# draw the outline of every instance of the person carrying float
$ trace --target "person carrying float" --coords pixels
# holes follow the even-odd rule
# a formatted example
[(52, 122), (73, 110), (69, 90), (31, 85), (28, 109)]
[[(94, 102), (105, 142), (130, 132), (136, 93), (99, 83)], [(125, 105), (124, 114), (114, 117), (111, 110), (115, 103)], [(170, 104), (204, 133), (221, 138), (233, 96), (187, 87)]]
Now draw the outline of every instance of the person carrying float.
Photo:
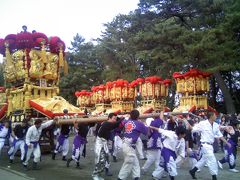
[(9, 162), (12, 163), (13, 163), (14, 157), (17, 151), (20, 149), (21, 153), (21, 160), (23, 163), (25, 156), (26, 158), (26, 149), (25, 138), (28, 128), (29, 128), (27, 119), (24, 119), (22, 123), (21, 121), (21, 124), (17, 124), (14, 128), (12, 133), (13, 139), (14, 137), (13, 142), (8, 152), (9, 158)]
[(108, 116), (108, 120), (100, 124), (97, 134), (95, 146), (95, 168), (93, 172), (92, 176), (94, 180), (99, 180), (103, 179), (101, 176), (101, 172), (105, 170), (105, 175), (108, 176), (112, 176), (112, 173), (110, 173), (109, 168), (110, 166), (109, 157), (108, 140), (110, 139), (110, 135), (112, 130), (121, 126), (121, 122), (123, 121), (119, 120), (117, 122), (117, 117), (114, 113), (110, 113)]
[(69, 167), (72, 160), (73, 162), (73, 159), (76, 163), (76, 168), (80, 168), (80, 158), (82, 154), (85, 158), (86, 152), (87, 136), (90, 128), (94, 126), (96, 124), (94, 123), (81, 123), (83, 124), (74, 123), (74, 127), (76, 132), (76, 134), (73, 140), (72, 151), (72, 156), (67, 161), (67, 167)]
[(139, 119), (138, 121), (139, 115), (139, 111), (137, 110), (132, 110), (130, 113), (130, 118), (127, 120), (123, 121), (124, 128), (123, 143), (123, 149), (124, 161), (122, 166), (118, 175), (118, 180), (120, 180), (127, 179), (130, 173), (132, 172), (132, 176), (134, 180), (138, 180), (140, 177), (140, 167), (136, 152), (136, 146), (137, 140), (141, 134), (147, 135), (148, 131), (148, 127), (146, 127)]
[[(62, 159), (63, 161), (67, 161), (66, 157), (69, 151), (69, 139), (70, 129), (70, 125), (66, 124), (62, 124), (64, 125), (61, 125), (60, 129), (57, 129), (61, 132), (60, 133), (57, 139), (57, 143), (54, 151), (52, 155), (52, 158), (54, 161), (57, 153), (62, 153)], [(62, 117), (68, 118), (68, 110), (66, 109), (63, 110), (64, 116)]]
[(25, 170), (29, 170), (28, 164), (32, 154), (33, 154), (34, 158), (33, 159), (33, 170), (38, 170), (39, 168), (36, 164), (40, 161), (41, 153), (39, 142), (41, 136), (42, 130), (50, 126), (56, 122), (54, 120), (50, 120), (46, 122), (44, 122), (43, 124), (42, 119), (37, 119), (36, 121), (35, 119), (34, 125), (31, 126), (28, 130), (26, 135), (26, 139), (27, 151), (26, 159), (23, 163)]

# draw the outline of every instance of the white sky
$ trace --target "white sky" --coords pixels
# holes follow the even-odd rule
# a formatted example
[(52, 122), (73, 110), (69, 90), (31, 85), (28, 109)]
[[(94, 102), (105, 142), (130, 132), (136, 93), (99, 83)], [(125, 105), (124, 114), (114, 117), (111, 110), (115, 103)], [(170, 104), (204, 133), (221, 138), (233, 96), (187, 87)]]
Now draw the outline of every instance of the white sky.
[(4, 38), (8, 34), (16, 34), (22, 30), (22, 25), (27, 25), (29, 31), (35, 30), (44, 33), (48, 36), (59, 36), (66, 44), (68, 48), (73, 37), (78, 33), (88, 41), (94, 38), (100, 37), (101, 31), (104, 31), (103, 23), (111, 22), (116, 15), (121, 14), (127, 14), (131, 11), (137, 8), (138, 0), (0, 0), (0, 38)]

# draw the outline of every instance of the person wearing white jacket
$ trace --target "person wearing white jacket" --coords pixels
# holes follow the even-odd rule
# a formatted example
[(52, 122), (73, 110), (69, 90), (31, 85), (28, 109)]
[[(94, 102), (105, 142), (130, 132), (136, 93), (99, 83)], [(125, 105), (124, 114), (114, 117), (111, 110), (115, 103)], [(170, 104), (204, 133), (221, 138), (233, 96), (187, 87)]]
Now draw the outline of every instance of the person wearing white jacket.
[(216, 159), (214, 153), (213, 146), (214, 140), (215, 138), (219, 138), (224, 142), (228, 145), (227, 146), (231, 147), (231, 144), (227, 142), (220, 131), (219, 125), (215, 122), (216, 118), (216, 117), (215, 113), (211, 112), (207, 112), (207, 118), (209, 119), (200, 122), (194, 126), (192, 128), (192, 126), (188, 124), (189, 127), (192, 131), (192, 133), (196, 132), (200, 133), (201, 137), (200, 141), (201, 143), (201, 152), (202, 156), (198, 162), (196, 164), (189, 172), (192, 178), (192, 179), (196, 179), (195, 172), (206, 164), (208, 164), (207, 165), (212, 176), (212, 180), (217, 180), (218, 168), (217, 160)]
[(151, 126), (149, 127), (155, 129), (163, 136), (165, 136), (165, 138), (163, 141), (163, 147), (161, 151), (161, 156), (160, 165), (156, 168), (152, 174), (153, 179), (160, 179), (163, 177), (164, 173), (164, 171), (168, 172), (169, 176), (171, 180), (174, 180), (174, 177), (177, 176), (177, 169), (176, 160), (177, 156), (176, 152), (179, 140), (180, 141), (184, 138), (186, 134), (186, 130), (183, 126), (179, 126), (176, 128), (176, 132), (168, 130), (160, 129), (162, 128), (156, 128)]
[(10, 134), (9, 130), (10, 132), (9, 128), (10, 124), (9, 126), (9, 121), (5, 121), (4, 124), (0, 124), (0, 153), (1, 155), (1, 151), (5, 143), (5, 141), (9, 135)]
[(33, 164), (33, 170), (39, 169), (38, 167), (37, 169), (37, 164), (40, 160), (41, 154), (39, 143), (40, 137), (43, 129), (44, 129), (48, 127), (54, 123), (56, 121), (52, 120), (48, 121), (44, 123), (43, 124), (41, 119), (37, 119), (34, 123), (28, 130), (26, 136), (26, 144), (28, 148), (27, 151), (26, 159), (23, 163), (24, 168), (27, 170), (28, 170), (28, 162), (30, 159), (32, 154), (34, 155)]

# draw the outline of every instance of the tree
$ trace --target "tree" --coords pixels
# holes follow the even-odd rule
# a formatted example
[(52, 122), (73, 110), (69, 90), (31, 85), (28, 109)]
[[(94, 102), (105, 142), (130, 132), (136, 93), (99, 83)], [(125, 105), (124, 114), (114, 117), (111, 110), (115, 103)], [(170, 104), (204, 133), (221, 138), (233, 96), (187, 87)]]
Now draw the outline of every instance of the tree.
[[(220, 90), (223, 95), (228, 113), (235, 113), (234, 103), (239, 99), (232, 94), (238, 94), (236, 82), (230, 80), (234, 73), (239, 72), (240, 62), (239, 64), (240, 16), (240, 1), (234, 0), (140, 0), (138, 8), (127, 15), (119, 15), (114, 18), (113, 21), (105, 24), (106, 29), (97, 40), (97, 46), (90, 42), (86, 43), (83, 37), (77, 34), (72, 43), (71, 51), (67, 57), (70, 65), (70, 74), (62, 79), (62, 85), (67, 92), (67, 88), (72, 89), (71, 93), (81, 89), (85, 89), (93, 85), (115, 80), (119, 78), (126, 79), (130, 81), (140, 76), (158, 75), (164, 78), (170, 78), (174, 71), (186, 72), (191, 68), (197, 68), (215, 73), (212, 82), (213, 89), (211, 96), (216, 103)], [(174, 88), (170, 91), (174, 92)]]
[(86, 42), (85, 44), (85, 39), (81, 36), (78, 33), (74, 38), (74, 42), (71, 42), (72, 46), (70, 49), (71, 50), (66, 56), (70, 69), (68, 75), (61, 78), (60, 85), (61, 92), (62, 96), (69, 100), (72, 104), (76, 102), (76, 98), (74, 95), (75, 92), (83, 89), (90, 90), (92, 86), (98, 84), (102, 83), (101, 74), (103, 67), (101, 61), (97, 58), (96, 53), (96, 48), (92, 42)]
[(135, 33), (131, 31), (132, 22), (132, 15), (130, 14), (128, 15), (120, 15), (116, 16), (112, 22), (105, 24), (106, 30), (103, 32), (102, 37), (98, 39), (98, 54), (101, 58), (106, 68), (103, 72), (103, 78), (107, 80), (114, 80), (120, 78), (131, 80), (135, 79), (139, 74), (140, 61), (137, 59), (136, 52), (136, 45), (133, 37)]
[(223, 93), (228, 113), (234, 113), (235, 111), (234, 105), (232, 98), (222, 77), (221, 72), (226, 71), (230, 71), (239, 69), (239, 18), (239, 1), (210, 0), (198, 0), (194, 1), (186, 0), (172, 0), (168, 1), (144, 0), (140, 0), (139, 7), (140, 12), (148, 17), (150, 13), (155, 19), (154, 24), (150, 30), (142, 33), (141, 34), (140, 40), (145, 39), (144, 43), (157, 44), (156, 41), (160, 44), (148, 49), (145, 54), (148, 54), (148, 58), (152, 59), (156, 58), (160, 61), (159, 64), (163, 65), (164, 69), (169, 69), (164, 66), (176, 67), (181, 71), (192, 67), (196, 67), (214, 72), (214, 75), (219, 86)]

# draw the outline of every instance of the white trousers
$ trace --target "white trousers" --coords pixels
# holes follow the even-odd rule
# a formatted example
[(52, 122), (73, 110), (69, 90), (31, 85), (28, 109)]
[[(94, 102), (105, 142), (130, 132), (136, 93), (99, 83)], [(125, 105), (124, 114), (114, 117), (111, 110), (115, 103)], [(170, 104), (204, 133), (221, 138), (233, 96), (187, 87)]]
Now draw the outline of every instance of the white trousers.
[(191, 168), (192, 169), (196, 166), (197, 160), (194, 158), (189, 157), (188, 162), (189, 160), (189, 165)]
[(26, 158), (26, 159), (23, 163), (24, 165), (28, 165), (28, 161), (30, 160), (32, 153), (34, 156), (34, 157), (33, 161), (36, 162), (36, 163), (40, 161), (41, 153), (39, 144), (38, 143), (36, 147), (33, 146), (33, 144), (31, 144), (31, 147), (28, 147)]
[(122, 166), (118, 175), (119, 178), (123, 180), (127, 179), (130, 173), (132, 173), (132, 177), (135, 178), (137, 177), (140, 178), (140, 167), (138, 159), (136, 154), (136, 150), (128, 144), (124, 142), (123, 143), (123, 151), (124, 161)]
[(113, 156), (116, 156), (117, 158), (117, 154), (122, 150), (122, 145), (123, 141), (122, 140), (119, 136), (115, 136), (114, 139), (114, 147)]
[(137, 140), (136, 145), (136, 149), (139, 155), (140, 160), (141, 159), (144, 159), (145, 157), (144, 158), (143, 148), (143, 144), (141, 139), (140, 136)]
[(155, 163), (155, 169), (157, 169), (157, 166), (158, 168), (160, 162), (161, 150), (159, 149), (151, 149), (147, 150), (147, 159), (142, 168), (143, 171), (147, 171), (150, 166), (154, 163)]
[(66, 156), (68, 154), (69, 150), (69, 139), (67, 138), (65, 138), (63, 144), (64, 145), (59, 145), (59, 142), (57, 142), (56, 147), (54, 151), (56, 153), (61, 153), (62, 151), (62, 156)]
[(178, 155), (175, 161), (176, 161), (176, 164), (177, 168), (181, 168), (180, 167), (183, 163), (185, 159), (186, 158), (180, 155)]
[[(84, 145), (85, 144), (81, 144), (81, 146), (74, 151), (76, 151), (75, 154), (72, 154), (72, 159), (77, 162), (79, 162), (81, 154), (83, 153)], [(73, 150), (75, 148), (73, 144)]]
[[(99, 161), (102, 148), (103, 148), (105, 153), (109, 155), (108, 143), (107, 140), (106, 140), (103, 138), (98, 137), (96, 138), (95, 149), (95, 163), (96, 165)], [(106, 165), (107, 167), (105, 168), (109, 168), (110, 165)]]
[[(1, 155), (1, 151), (4, 145), (5, 141), (5, 139), (0, 139), (0, 153)], [(3, 142), (3, 140), (4, 140), (4, 141)]]
[(100, 177), (100, 173), (106, 168), (108, 169), (110, 166), (109, 160), (109, 156), (108, 141), (106, 139), (102, 138), (101, 138), (97, 136), (95, 146), (95, 168), (92, 175), (93, 179), (101, 178)]
[(88, 136), (93, 136), (93, 127), (90, 127), (88, 132)]
[(18, 140), (15, 145), (10, 148), (8, 152), (10, 159), (13, 160), (16, 153), (20, 148), (21, 154), (21, 160), (24, 160), (25, 152), (25, 147), (24, 149), (25, 143), (25, 141), (23, 140)]
[[(167, 170), (169, 175), (172, 176), (177, 176), (177, 172), (176, 163), (174, 159), (172, 158), (174, 157), (170, 157), (169, 162), (167, 162)], [(158, 166), (154, 171), (153, 174), (152, 172), (153, 177), (160, 179), (163, 177), (165, 170), (162, 166)], [(160, 161), (164, 161), (162, 157), (161, 156)]]
[(201, 152), (202, 156), (200, 160), (197, 162), (195, 166), (199, 169), (201, 169), (206, 163), (208, 167), (211, 175), (217, 175), (218, 173), (218, 168), (217, 161), (214, 154), (213, 147), (212, 145), (204, 144), (203, 144), (201, 148)]

